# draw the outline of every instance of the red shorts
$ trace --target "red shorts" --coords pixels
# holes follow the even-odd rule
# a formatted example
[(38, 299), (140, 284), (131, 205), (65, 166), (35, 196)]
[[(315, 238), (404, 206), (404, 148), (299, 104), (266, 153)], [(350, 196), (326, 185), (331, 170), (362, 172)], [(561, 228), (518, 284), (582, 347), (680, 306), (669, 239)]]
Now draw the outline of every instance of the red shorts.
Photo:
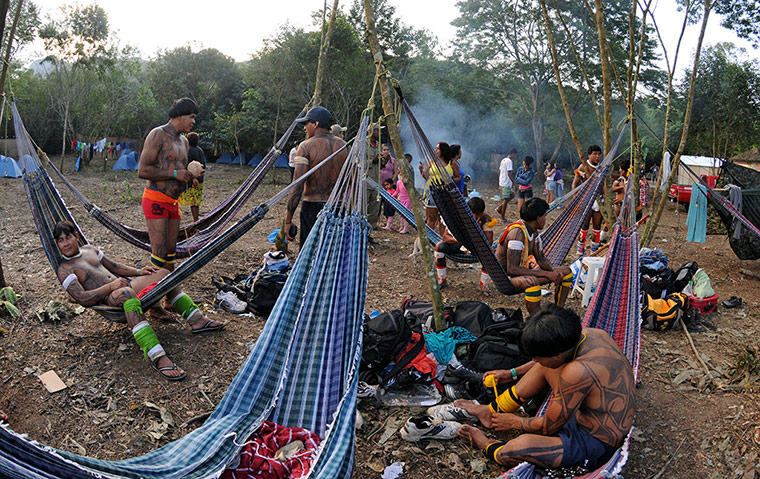
[(159, 219), (163, 218), (174, 219), (181, 219), (178, 200), (172, 198), (158, 191), (145, 189), (143, 195), (142, 206), (146, 219)]

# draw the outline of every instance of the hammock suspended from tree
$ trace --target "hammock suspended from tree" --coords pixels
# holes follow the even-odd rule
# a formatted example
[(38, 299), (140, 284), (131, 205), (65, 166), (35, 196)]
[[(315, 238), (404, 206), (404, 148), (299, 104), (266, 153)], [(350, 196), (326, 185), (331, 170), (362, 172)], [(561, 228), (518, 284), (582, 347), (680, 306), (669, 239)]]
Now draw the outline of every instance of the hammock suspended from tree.
[[(327, 159), (266, 201), (252, 210), (222, 233), (209, 241), (192, 256), (159, 282), (157, 286), (141, 298), (141, 308), (146, 311), (174, 288), (197, 271), (251, 229), (264, 217), (271, 207), (287, 195), (296, 187), (301, 184), (314, 172), (330, 161)], [(56, 224), (61, 221), (69, 221), (74, 223), (83, 245), (88, 243), (86, 237), (77, 224), (44, 168), (38, 168), (31, 170), (24, 168), (22, 177), (33, 217), (45, 252), (52, 267), (56, 272), (63, 259), (55, 243), (52, 233)], [(14, 122), (19, 155), (28, 159), (26, 164), (32, 167), (40, 164), (28, 134), (14, 104)], [(124, 309), (103, 305), (90, 307), (111, 321), (124, 321)]]
[[(176, 257), (181, 259), (192, 255), (214, 238), (218, 236), (240, 211), (251, 197), (272, 167), (297, 125), (296, 120), (305, 113), (305, 108), (254, 170), (234, 192), (218, 206), (195, 222), (181, 227), (178, 236), (183, 239), (177, 243)], [(72, 184), (51, 161), (46, 165), (51, 168), (91, 216), (121, 239), (146, 251), (151, 251), (149, 236), (146, 230), (135, 229), (122, 224), (109, 214), (95, 205)], [(36, 155), (21, 155), (22, 167), (31, 172), (42, 168), (42, 164)], [(28, 135), (22, 141), (28, 142), (23, 151), (36, 151)], [(12, 105), (14, 123), (20, 120), (14, 101)]]
[[(396, 198), (392, 196), (389, 192), (384, 189), (379, 189), (377, 182), (373, 179), (368, 177), (365, 181), (369, 187), (380, 191), (382, 198), (390, 204), (413, 228), (417, 229), (416, 219), (413, 212), (406, 207)], [(476, 256), (465, 254), (446, 254), (447, 258), (459, 263), (465, 263), (469, 264), (476, 263), (480, 260)], [(442, 236), (436, 231), (425, 224), (428, 240), (433, 247), (442, 240)]]
[[(490, 276), (497, 290), (503, 294), (508, 295), (519, 293), (497, 259), (492, 248), (456, 185), (421, 128), (399, 88), (396, 88), (403, 110), (407, 117), (412, 133), (423, 163), (427, 164), (430, 178), (429, 189), (437, 208), (447, 227), (454, 237), (468, 250), (478, 257), (484, 269)], [(576, 190), (576, 195), (562, 213), (541, 237), (546, 257), (556, 266), (562, 263), (573, 244), (586, 217), (589, 213), (614, 158), (623, 136), (624, 128), (620, 133), (613, 147), (590, 178)]]
[[(635, 380), (638, 381), (638, 373), (641, 331), (640, 304), (640, 287), (638, 230), (635, 224), (635, 203), (633, 194), (634, 190), (629, 182), (624, 203), (617, 221), (614, 227), (607, 258), (594, 294), (583, 320), (583, 327), (599, 328), (607, 331), (631, 363)], [(628, 459), (630, 438), (633, 428), (631, 428), (623, 444), (603, 466), (596, 470), (579, 477), (580, 479), (617, 478)], [(506, 479), (541, 479), (548, 477), (545, 472), (531, 463), (522, 463), (501, 476)], [(543, 405), (539, 415), (543, 415), (551, 400), (551, 396)]]
[[(361, 356), (361, 335), (367, 284), (367, 242), (369, 226), (366, 220), (363, 172), (366, 150), (366, 142), (359, 142), (351, 151), (330, 198), (301, 250), (283, 290), (258, 340), (218, 406), (202, 426), (184, 437), (143, 456), (119, 461), (106, 461), (79, 456), (42, 445), (10, 430), (5, 424), (0, 427), (0, 477), (15, 479), (146, 478), (151, 479), (216, 478), (238, 454), (243, 444), (265, 419), (289, 427), (305, 427), (320, 436), (322, 440), (307, 478), (328, 479), (351, 477), (353, 462), (358, 368)], [(361, 139), (366, 135), (368, 118), (365, 114), (358, 134)]]
[[(732, 184), (741, 188), (742, 202), (742, 209), (739, 213), (753, 225), (755, 229), (760, 228), (760, 172), (731, 162), (724, 162), (722, 166), (722, 180), (727, 184)], [(740, 260), (755, 260), (760, 259), (760, 237), (750, 229), (739, 227), (741, 222), (732, 210), (725, 206), (717, 198), (713, 199), (711, 193), (710, 197), (721, 219), (729, 233), (729, 245)], [(741, 228), (738, 237), (735, 234), (737, 228)], [(722, 197), (721, 191), (716, 193)]]

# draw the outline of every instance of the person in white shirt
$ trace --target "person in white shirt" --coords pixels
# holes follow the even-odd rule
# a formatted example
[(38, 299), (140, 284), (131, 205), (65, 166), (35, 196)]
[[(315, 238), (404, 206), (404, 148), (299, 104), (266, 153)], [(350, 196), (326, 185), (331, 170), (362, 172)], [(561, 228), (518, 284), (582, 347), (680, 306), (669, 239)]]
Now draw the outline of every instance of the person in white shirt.
[(514, 168), (514, 161), (517, 157), (517, 149), (512, 149), (507, 157), (503, 158), (499, 167), (499, 184), (501, 191), (502, 202), (496, 209), (499, 214), (502, 221), (506, 221), (506, 209), (509, 202), (515, 196), (513, 188), (514, 182), (514, 178), (512, 172)]

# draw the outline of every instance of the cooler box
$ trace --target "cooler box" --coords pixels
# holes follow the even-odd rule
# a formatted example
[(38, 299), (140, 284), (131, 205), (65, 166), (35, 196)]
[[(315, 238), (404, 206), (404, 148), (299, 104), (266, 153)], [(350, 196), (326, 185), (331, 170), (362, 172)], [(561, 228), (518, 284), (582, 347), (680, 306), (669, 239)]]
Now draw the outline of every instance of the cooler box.
[(715, 295), (705, 298), (696, 298), (695, 296), (689, 295), (689, 302), (692, 307), (698, 310), (703, 313), (711, 313), (716, 311), (717, 306), (719, 297), (718, 294), (713, 294)]

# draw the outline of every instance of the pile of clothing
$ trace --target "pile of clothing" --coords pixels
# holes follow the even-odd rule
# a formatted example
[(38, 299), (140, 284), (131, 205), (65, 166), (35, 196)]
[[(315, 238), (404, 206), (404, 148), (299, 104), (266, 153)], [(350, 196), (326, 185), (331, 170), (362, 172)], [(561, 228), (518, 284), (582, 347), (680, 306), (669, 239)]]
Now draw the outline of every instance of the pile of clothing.
[(214, 306), (234, 314), (249, 312), (262, 317), (268, 317), (284, 286), (289, 274), (291, 266), (286, 254), (280, 251), (272, 251), (266, 253), (260, 267), (249, 273), (239, 274), (232, 278), (226, 276), (212, 277), (211, 281), (218, 291), (213, 302)]

